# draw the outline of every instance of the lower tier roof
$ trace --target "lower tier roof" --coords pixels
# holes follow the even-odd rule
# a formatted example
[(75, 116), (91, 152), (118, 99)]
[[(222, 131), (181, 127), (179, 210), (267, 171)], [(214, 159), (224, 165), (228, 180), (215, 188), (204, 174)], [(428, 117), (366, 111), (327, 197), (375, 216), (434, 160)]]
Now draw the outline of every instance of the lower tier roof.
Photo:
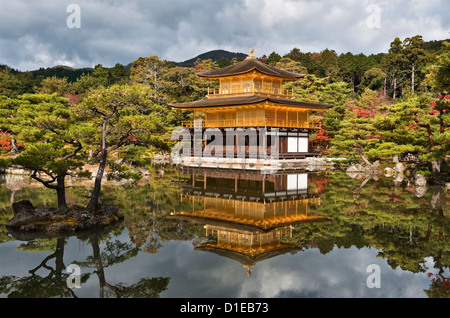
[(206, 99), (190, 102), (183, 103), (169, 104), (169, 106), (174, 108), (181, 109), (213, 108), (216, 107), (250, 105), (268, 101), (276, 104), (280, 104), (280, 106), (287, 106), (308, 108), (319, 109), (317, 110), (327, 109), (333, 107), (332, 105), (313, 103), (295, 100), (291, 99), (277, 98), (268, 96), (249, 95), (247, 96), (231, 97), (223, 98), (216, 98)]

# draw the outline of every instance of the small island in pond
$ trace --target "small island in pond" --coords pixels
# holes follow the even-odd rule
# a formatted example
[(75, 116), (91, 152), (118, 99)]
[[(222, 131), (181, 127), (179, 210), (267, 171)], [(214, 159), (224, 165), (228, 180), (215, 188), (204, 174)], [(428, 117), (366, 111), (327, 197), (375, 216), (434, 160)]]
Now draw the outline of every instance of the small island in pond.
[(23, 200), (12, 204), (14, 215), (5, 226), (13, 233), (20, 233), (48, 237), (68, 236), (77, 234), (81, 232), (100, 230), (116, 224), (124, 219), (124, 215), (119, 210), (116, 206), (106, 206), (92, 212), (88, 211), (85, 207), (75, 205), (63, 210), (55, 208), (37, 208), (28, 200)]

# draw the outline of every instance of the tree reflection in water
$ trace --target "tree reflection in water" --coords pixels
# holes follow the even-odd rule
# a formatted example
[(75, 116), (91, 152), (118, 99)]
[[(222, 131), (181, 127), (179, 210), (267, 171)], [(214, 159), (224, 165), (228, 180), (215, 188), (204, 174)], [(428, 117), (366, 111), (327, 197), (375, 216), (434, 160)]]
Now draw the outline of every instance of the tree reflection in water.
[[(139, 249), (131, 244), (118, 241), (106, 241), (106, 245), (102, 251), (100, 247), (101, 241), (106, 238), (104, 234), (93, 233), (82, 240), (91, 245), (93, 252), (92, 256), (88, 256), (85, 261), (78, 262), (74, 261), (71, 263), (80, 266), (81, 270), (80, 281), (81, 285), (80, 288), (94, 275), (98, 276), (99, 286), (99, 298), (111, 297), (124, 298), (157, 298), (161, 292), (167, 289), (170, 279), (162, 277), (146, 278), (141, 278), (137, 283), (130, 285), (124, 283), (112, 284), (109, 283), (105, 274), (105, 268), (121, 263), (136, 256)], [(30, 275), (25, 277), (3, 276), (0, 280), (0, 292), (7, 295), (11, 298), (38, 298), (69, 297), (78, 298), (76, 290), (68, 287), (67, 280), (71, 274), (66, 272), (66, 264), (64, 264), (64, 249), (67, 238), (57, 238), (55, 251), (43, 259), (39, 265), (29, 271)], [(45, 276), (38, 275), (38, 272), (42, 273), (48, 271)], [(92, 268), (95, 270), (85, 273), (88, 268)], [(49, 262), (54, 259), (53, 267)], [(54, 240), (50, 239), (46, 240), (50, 242)]]
[[(280, 203), (273, 202), (265, 207), (276, 207), (276, 211), (293, 209), (295, 204), (298, 212), (302, 200), (320, 197), (320, 203), (308, 204), (307, 215), (324, 218), (328, 222), (309, 222), (283, 223), (279, 232), (273, 232), (274, 242), (283, 246), (293, 246), (296, 253), (308, 250), (318, 250), (323, 256), (341, 248), (373, 248), (377, 250), (377, 257), (384, 259), (393, 270), (399, 269), (416, 274), (430, 275), (428, 288), (423, 290), (428, 297), (449, 297), (448, 281), (450, 245), (449, 240), (450, 227), (448, 193), (444, 188), (415, 189), (414, 184), (405, 179), (401, 183), (382, 176), (377, 180), (362, 177), (353, 179), (341, 171), (319, 173), (309, 173), (306, 193), (297, 192), (293, 201), (289, 201), (289, 195)], [(109, 235), (89, 236), (79, 240), (92, 247), (92, 255), (85, 258), (71, 261), (83, 268), (81, 280), (84, 287), (94, 276), (98, 278), (98, 297), (157, 297), (169, 288), (170, 277), (147, 277), (143, 274), (132, 284), (126, 281), (112, 284), (106, 270), (126, 261), (134, 261), (139, 253), (156, 255), (170, 242), (191, 242), (196, 246), (202, 247), (212, 243), (218, 244), (218, 235), (232, 234), (229, 224), (215, 223), (222, 228), (218, 232), (203, 219), (201, 223), (186, 219), (172, 219), (170, 215), (192, 210), (205, 211), (205, 204), (215, 203), (215, 208), (221, 205), (230, 212), (230, 200), (246, 200), (243, 195), (237, 199), (235, 189), (246, 190), (246, 197), (261, 198), (257, 180), (229, 180), (198, 174), (193, 181), (192, 175), (168, 168), (163, 176), (153, 172), (150, 182), (144, 185), (108, 186), (103, 187), (102, 202), (107, 205), (118, 205), (126, 218), (119, 229), (113, 229)], [(35, 239), (17, 247), (26, 250), (52, 250), (38, 265), (33, 264), (28, 276), (18, 277), (4, 273), (0, 280), (0, 293), (9, 297), (76, 297), (78, 291), (67, 289), (66, 281), (69, 274), (65, 272), (67, 264), (63, 262), (64, 247), (68, 238), (55, 239)], [(43, 189), (0, 187), (0, 223), (5, 224), (12, 214), (10, 208), (11, 190), (16, 201), (30, 198), (49, 206), (54, 204)], [(266, 228), (260, 231), (247, 222), (242, 242), (247, 244), (248, 251), (256, 246), (247, 242), (253, 242), (270, 232), (270, 224), (266, 218)], [(74, 187), (69, 190), (68, 199), (75, 203), (83, 200), (88, 190)], [(250, 261), (253, 270), (258, 270), (255, 261), (266, 260), (266, 256), (277, 258), (279, 253), (267, 254), (254, 254)], [(0, 243), (10, 242), (16, 239), (2, 227), (0, 233)], [(203, 194), (220, 193), (221, 198), (213, 196), (206, 201), (201, 199)], [(265, 211), (254, 201), (252, 212)], [(117, 237), (126, 232), (130, 238), (126, 241)], [(267, 181), (264, 185), (266, 191), (275, 190)], [(427, 268), (426, 259), (432, 259), (433, 268)], [(245, 259), (241, 255), (233, 254), (236, 261)], [(186, 184), (190, 185), (190, 191), (197, 192), (186, 193)], [(245, 204), (234, 204), (243, 208)], [(120, 276), (113, 281), (120, 281)]]
[[(72, 297), (76, 297), (76, 296), (73, 290), (67, 287), (66, 279), (68, 278), (69, 274), (64, 273), (66, 268), (63, 261), (65, 238), (57, 238), (56, 247), (54, 252), (43, 259), (39, 265), (29, 270), (30, 275), (25, 277), (3, 276), (0, 280), (0, 289), (1, 293), (6, 294), (11, 298), (29, 298)], [(39, 276), (36, 272), (42, 269), (47, 271), (47, 276)], [(51, 259), (55, 259), (54, 267), (48, 264)]]

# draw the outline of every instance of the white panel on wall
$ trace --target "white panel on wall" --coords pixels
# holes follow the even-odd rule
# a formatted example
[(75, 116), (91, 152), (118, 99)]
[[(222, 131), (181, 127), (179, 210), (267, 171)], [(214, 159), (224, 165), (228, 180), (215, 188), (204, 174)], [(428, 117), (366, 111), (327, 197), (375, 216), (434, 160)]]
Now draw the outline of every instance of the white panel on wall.
[(297, 175), (288, 175), (287, 178), (287, 190), (297, 190), (297, 183), (298, 179)]
[(303, 190), (304, 190), (308, 188), (308, 174), (299, 174), (298, 177), (298, 188), (296, 189)]
[(297, 137), (288, 137), (288, 152), (298, 152), (298, 142)]
[(299, 138), (298, 143), (299, 145), (298, 150), (299, 148), (298, 152), (308, 152), (308, 138)]

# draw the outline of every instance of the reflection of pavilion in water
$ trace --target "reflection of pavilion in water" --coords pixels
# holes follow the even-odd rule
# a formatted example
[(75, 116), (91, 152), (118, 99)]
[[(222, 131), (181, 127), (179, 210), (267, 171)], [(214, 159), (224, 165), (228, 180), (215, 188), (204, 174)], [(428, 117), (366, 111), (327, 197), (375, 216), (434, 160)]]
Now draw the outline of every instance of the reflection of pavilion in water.
[(248, 274), (252, 274), (252, 269), (257, 262), (287, 253), (294, 253), (303, 249), (297, 244), (288, 242), (293, 236), (293, 225), (302, 222), (313, 222), (329, 220), (321, 216), (308, 215), (308, 206), (313, 205), (320, 205), (320, 198), (309, 196), (307, 192), (308, 184), (308, 174), (304, 173), (283, 171), (282, 173), (266, 175), (255, 172), (189, 169), (189, 176), (180, 184), (182, 191), (182, 200), (191, 202), (192, 210), (172, 214), (179, 219), (187, 219), (204, 225), (206, 232), (207, 241), (196, 244), (196, 249), (215, 253), (238, 261), (248, 270)]

